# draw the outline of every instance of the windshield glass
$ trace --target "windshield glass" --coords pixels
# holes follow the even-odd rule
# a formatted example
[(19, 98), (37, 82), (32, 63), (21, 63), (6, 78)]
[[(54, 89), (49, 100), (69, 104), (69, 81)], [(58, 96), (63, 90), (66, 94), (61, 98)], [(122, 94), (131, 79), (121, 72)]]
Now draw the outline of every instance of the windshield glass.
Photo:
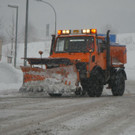
[(91, 49), (94, 49), (94, 38), (92, 37), (86, 37), (80, 36), (82, 37), (61, 37), (57, 39), (56, 47), (55, 52), (87, 52)]

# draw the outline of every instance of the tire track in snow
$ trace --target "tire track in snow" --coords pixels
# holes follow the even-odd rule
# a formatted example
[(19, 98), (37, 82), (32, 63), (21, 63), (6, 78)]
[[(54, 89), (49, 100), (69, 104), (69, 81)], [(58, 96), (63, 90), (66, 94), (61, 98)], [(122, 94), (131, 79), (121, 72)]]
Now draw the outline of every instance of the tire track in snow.
[[(101, 101), (105, 101), (108, 99), (102, 98), (98, 99), (93, 102), (88, 101), (91, 99), (86, 99), (86, 100), (87, 101), (82, 101), (82, 104), (77, 102), (81, 102), (79, 98), (77, 99), (79, 100), (75, 100), (75, 104), (74, 102), (70, 104), (70, 99), (69, 101), (69, 105), (65, 104), (65, 106), (63, 105), (60, 107), (53, 107), (47, 110), (42, 110), (37, 113), (36, 111), (34, 114), (32, 112), (30, 117), (30, 113), (27, 117), (27, 113), (25, 116), (20, 116), (22, 115), (17, 114), (17, 116), (12, 119), (8, 121), (3, 121), (2, 120), (1, 125), (3, 124), (7, 126), (1, 126), (1, 133), (10, 133), (12, 131), (17, 129), (22, 130), (22, 128), (25, 128), (30, 125), (31, 126), (39, 123), (40, 122), (45, 122), (45, 123), (50, 120), (56, 119), (56, 121), (58, 117), (62, 117), (63, 116), (65, 122), (65, 119), (67, 116), (69, 121), (69, 118), (73, 118), (70, 116), (72, 116), (71, 114), (75, 112), (81, 112), (85, 113), (88, 109), (88, 106), (94, 107), (95, 109), (96, 104), (100, 103)], [(35, 104), (34, 104), (35, 106), (37, 105)], [(64, 116), (67, 115), (66, 117)], [(91, 100), (93, 100), (92, 98)], [(85, 97), (84, 99), (85, 100)], [(62, 104), (62, 101), (61, 102)], [(41, 103), (42, 105), (42, 102)], [(49, 104), (48, 105), (49, 107)]]

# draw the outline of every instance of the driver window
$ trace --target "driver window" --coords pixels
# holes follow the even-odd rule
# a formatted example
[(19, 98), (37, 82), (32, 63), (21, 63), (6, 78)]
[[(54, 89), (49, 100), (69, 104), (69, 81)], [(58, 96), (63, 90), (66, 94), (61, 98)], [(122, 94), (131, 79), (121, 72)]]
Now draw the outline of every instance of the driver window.
[(105, 41), (102, 39), (97, 39), (98, 41), (97, 42), (98, 46), (98, 50), (99, 52), (103, 52), (105, 48)]
[(94, 52), (94, 39), (92, 37), (89, 39), (87, 39), (87, 50), (88, 50), (92, 49)]

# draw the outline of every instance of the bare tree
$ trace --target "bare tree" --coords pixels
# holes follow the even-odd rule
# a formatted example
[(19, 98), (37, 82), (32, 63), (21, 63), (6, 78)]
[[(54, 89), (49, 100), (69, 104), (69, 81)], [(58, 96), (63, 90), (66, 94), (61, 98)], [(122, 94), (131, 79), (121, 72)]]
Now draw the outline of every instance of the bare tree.
[(36, 29), (32, 23), (29, 23), (28, 26), (28, 42), (35, 42), (37, 39), (37, 33)]
[[(37, 30), (36, 29), (32, 23), (29, 23), (28, 26), (28, 42), (33, 42), (37, 41), (38, 37), (37, 36)], [(24, 40), (25, 29), (24, 26), (20, 32), (19, 37), (18, 37), (21, 42), (23, 41), (21, 40), (25, 41)]]
[(4, 41), (5, 39), (4, 33), (3, 33), (2, 29), (3, 25), (2, 18), (0, 20), (0, 40)]

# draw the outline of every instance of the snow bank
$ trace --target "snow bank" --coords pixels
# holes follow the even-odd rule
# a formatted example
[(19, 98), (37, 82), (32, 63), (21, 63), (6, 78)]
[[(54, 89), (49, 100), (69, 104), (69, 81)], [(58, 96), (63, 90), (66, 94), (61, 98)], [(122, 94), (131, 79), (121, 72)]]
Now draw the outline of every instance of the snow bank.
[[(21, 87), (23, 78), (22, 76), (23, 76), (22, 72), (20, 70), (16, 69), (11, 65), (3, 62), (0, 62), (0, 93), (5, 93), (6, 95), (7, 91), (7, 90), (11, 90), (10, 92), (13, 90), (17, 90)], [(5, 91), (6, 89), (6, 93)]]
[[(20, 69), (20, 65), (23, 65), (23, 59), (20, 59), (24, 57), (24, 44), (18, 44), (17, 49), (17, 68), (19, 69), (15, 69), (13, 66), (14, 60), (12, 64), (7, 64), (7, 56), (11, 56), (11, 46), (9, 43), (8, 45), (4, 45), (2, 49), (2, 61), (0, 63), (0, 92), (2, 93), (8, 90), (13, 90), (13, 89), (18, 91), (21, 86), (22, 86), (23, 78), (23, 74)], [(50, 48), (50, 41), (48, 41), (44, 42), (30, 43), (28, 44), (27, 53), (28, 51), (27, 56), (30, 57), (37, 57), (39, 58), (40, 56), (38, 52), (41, 51), (43, 51), (43, 57), (47, 57), (49, 56)]]

